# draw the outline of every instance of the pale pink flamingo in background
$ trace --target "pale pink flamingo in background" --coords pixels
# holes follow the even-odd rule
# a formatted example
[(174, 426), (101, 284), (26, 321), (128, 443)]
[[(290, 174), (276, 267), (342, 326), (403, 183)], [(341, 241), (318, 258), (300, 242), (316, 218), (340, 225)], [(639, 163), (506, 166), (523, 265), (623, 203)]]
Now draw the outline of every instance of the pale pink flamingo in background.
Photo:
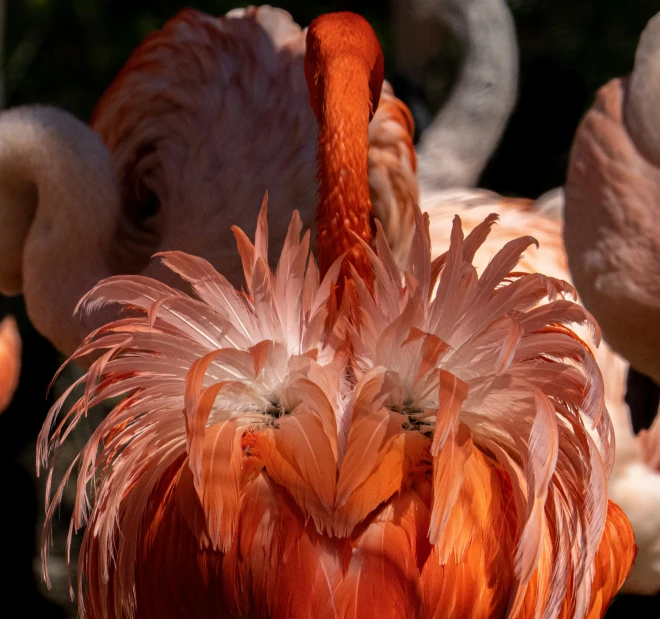
[[(630, 77), (613, 80), (601, 88), (577, 131), (571, 153), (565, 189), (566, 196), (564, 237), (570, 270), (581, 298), (600, 323), (607, 341), (639, 371), (660, 383), (660, 225), (656, 215), (660, 204), (660, 107), (658, 100), (660, 77), (660, 13), (650, 21), (640, 40)], [(633, 525), (639, 548), (636, 566), (625, 588), (636, 593), (650, 594), (660, 592), (660, 427), (657, 417), (650, 429), (634, 437), (629, 426), (617, 434), (617, 462), (610, 481), (610, 496), (622, 505)]]
[(516, 102), (518, 86), (518, 48), (513, 18), (505, 0), (391, 0), (397, 72), (417, 89), (423, 91), (431, 60), (439, 54), (441, 44), (452, 34), (459, 44), (462, 54), (459, 73), (446, 101), (421, 136), (417, 151), (420, 184), (425, 191), (475, 186), (486, 164), (498, 145)]
[(628, 78), (613, 80), (600, 90), (594, 104), (583, 120), (575, 136), (566, 183), (565, 238), (570, 267), (585, 303), (597, 317), (614, 349), (627, 358), (635, 368), (660, 382), (660, 236), (656, 208), (660, 202), (660, 107), (658, 100), (660, 45), (660, 14), (649, 22), (636, 53), (634, 70)]

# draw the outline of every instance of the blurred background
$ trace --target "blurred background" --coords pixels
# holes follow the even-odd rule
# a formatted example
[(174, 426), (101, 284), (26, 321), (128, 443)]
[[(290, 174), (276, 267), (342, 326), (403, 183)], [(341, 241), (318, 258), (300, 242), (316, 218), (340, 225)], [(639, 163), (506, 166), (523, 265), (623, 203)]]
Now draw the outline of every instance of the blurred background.
[[(519, 101), (500, 146), (479, 185), (510, 195), (535, 196), (562, 183), (573, 131), (597, 88), (611, 78), (630, 71), (638, 38), (646, 22), (659, 8), (658, 0), (508, 0), (516, 23), (520, 55)], [(6, 104), (13, 105), (36, 102), (59, 105), (84, 119), (88, 119), (96, 101), (140, 41), (186, 5), (217, 15), (251, 3), (228, 0), (185, 2), (178, 0), (6, 0), (4, 59), (6, 78)], [(375, 28), (385, 53), (387, 78), (394, 82), (394, 39), (388, 0), (284, 0), (275, 4), (289, 11), (297, 22), (305, 27), (319, 13), (338, 10), (353, 10), (365, 16)], [(440, 106), (455, 77), (459, 58), (457, 46), (449, 38), (434, 63), (433, 72), (425, 91), (432, 111)]]
[[(508, 0), (516, 23), (520, 57), (519, 99), (500, 144), (477, 185), (511, 196), (534, 197), (563, 183), (572, 136), (596, 89), (612, 78), (630, 72), (639, 35), (649, 18), (659, 9), (657, 0)], [(210, 0), (184, 3), (179, 0), (0, 0), (0, 100), (5, 107), (33, 103), (58, 105), (88, 121), (97, 100), (141, 40), (186, 5), (217, 15), (248, 4), (229, 0)], [(27, 324), (21, 299), (3, 299), (0, 312), (17, 314), (24, 346), (22, 382), (11, 406), (0, 418), (0, 556), (4, 557), (0, 587), (5, 599), (19, 604), (25, 617), (75, 617), (75, 607), (67, 601), (66, 579), (63, 575), (52, 592), (46, 594), (40, 578), (33, 575), (40, 566), (36, 550), (41, 539), (37, 524), (43, 514), (43, 481), (34, 479), (34, 441), (53, 396), (47, 396), (47, 386), (62, 358)], [(290, 12), (303, 27), (322, 11), (352, 10), (363, 14), (375, 28), (385, 52), (386, 76), (405, 100), (405, 90), (394, 70), (394, 33), (388, 0), (337, 1), (283, 0), (277, 4)], [(457, 43), (448, 36), (433, 64), (422, 93), (431, 115), (441, 106), (458, 72), (460, 55)], [(631, 615), (656, 619), (660, 614), (657, 600), (619, 600), (607, 617)], [(61, 513), (62, 522), (68, 523), (69, 514)]]

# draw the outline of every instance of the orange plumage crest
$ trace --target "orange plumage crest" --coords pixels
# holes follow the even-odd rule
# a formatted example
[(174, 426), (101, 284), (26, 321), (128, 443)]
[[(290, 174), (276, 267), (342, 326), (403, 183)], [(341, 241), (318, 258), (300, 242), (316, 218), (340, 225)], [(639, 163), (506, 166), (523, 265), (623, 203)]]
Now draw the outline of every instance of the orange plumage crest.
[[(373, 241), (353, 237), (372, 276), (365, 281), (358, 261), (331, 260), (321, 275), (295, 213), (275, 270), (269, 268), (266, 206), (264, 202), (253, 243), (239, 229), (234, 230), (244, 270), (245, 292), (237, 290), (205, 261), (177, 251), (161, 254), (162, 263), (188, 283), (191, 295), (139, 276), (112, 277), (96, 286), (80, 304), (86, 312), (112, 302), (130, 308), (130, 314), (92, 333), (72, 358), (94, 357), (90, 370), (52, 408), (39, 440), (40, 465), (51, 467), (62, 444), (89, 408), (110, 398), (124, 396), (97, 429), (77, 459), (79, 470), (73, 530), (86, 525), (79, 561), (79, 604), (88, 617), (169, 617), (348, 618), (599, 617), (623, 581), (634, 556), (632, 531), (621, 511), (607, 501), (605, 483), (612, 461), (612, 429), (603, 402), (601, 375), (587, 346), (570, 330), (569, 323), (592, 323), (588, 312), (568, 299), (574, 292), (568, 283), (542, 275), (513, 272), (522, 254), (535, 240), (528, 236), (508, 243), (479, 275), (471, 262), (497, 219), (491, 216), (464, 238), (459, 218), (454, 219), (448, 252), (432, 261), (427, 219), (416, 208), (414, 234), (400, 269), (378, 223)], [(48, 502), (48, 530), (70, 470)], [(342, 273), (348, 277), (340, 306), (329, 301)], [(60, 420), (60, 413), (70, 393), (84, 385), (84, 393)]]
[[(457, 617), (488, 616), (587, 616), (595, 599), (603, 609), (625, 577), (634, 552), (631, 529), (620, 511), (609, 521), (605, 482), (611, 451), (611, 428), (603, 404), (599, 372), (587, 348), (564, 325), (567, 320), (589, 322), (586, 310), (561, 298), (572, 292), (566, 283), (536, 274), (509, 274), (531, 238), (508, 244), (479, 278), (468, 260), (482, 242), (494, 218), (464, 239), (457, 218), (449, 251), (438, 270), (430, 261), (428, 231), (420, 215), (406, 271), (400, 272), (381, 232), (375, 240), (379, 255), (365, 247), (375, 274), (373, 295), (362, 278), (353, 278), (344, 311), (327, 327), (328, 299), (341, 267), (337, 261), (321, 281), (296, 215), (275, 273), (267, 267), (265, 208), (253, 244), (237, 230), (248, 294), (238, 292), (203, 260), (178, 253), (163, 254), (163, 262), (193, 286), (195, 298), (141, 277), (115, 277), (100, 284), (82, 302), (88, 311), (111, 301), (142, 309), (143, 315), (124, 318), (93, 333), (73, 358), (102, 352), (82, 381), (86, 391), (59, 425), (54, 425), (67, 393), (52, 410), (39, 442), (42, 462), (47, 463), (88, 408), (112, 396), (128, 395), (105, 419), (79, 457), (78, 497), (73, 527), (87, 526), (80, 557), (80, 601), (90, 616), (184, 616), (172, 608), (198, 608), (198, 616), (238, 616), (249, 611), (257, 616), (318, 617), (322, 608), (342, 608), (341, 616), (365, 616), (366, 609), (394, 617), (441, 617), (449, 606)], [(617, 562), (607, 559), (612, 549), (602, 531), (618, 544)], [(47, 516), (51, 520), (64, 485), (56, 491)], [(177, 584), (153, 596), (162, 578)], [(347, 338), (356, 356), (349, 362), (343, 352)], [(92, 504), (86, 489), (96, 479)], [(203, 583), (215, 580), (218, 586), (207, 592)]]

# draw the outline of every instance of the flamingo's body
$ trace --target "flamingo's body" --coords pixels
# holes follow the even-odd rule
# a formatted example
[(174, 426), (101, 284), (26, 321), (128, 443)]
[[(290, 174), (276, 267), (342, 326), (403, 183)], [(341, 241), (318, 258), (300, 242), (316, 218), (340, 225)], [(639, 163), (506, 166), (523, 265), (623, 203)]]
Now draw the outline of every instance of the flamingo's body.
[[(601, 88), (576, 132), (567, 175), (564, 236), (570, 269), (580, 296), (602, 326), (607, 341), (639, 371), (660, 383), (660, 253), (657, 211), (660, 204), (660, 114), (657, 91), (660, 50), (660, 15), (656, 15), (642, 34), (632, 75), (627, 78), (613, 80)], [(617, 459), (609, 484), (610, 496), (622, 506), (633, 525), (639, 549), (635, 567), (624, 589), (634, 593), (655, 594), (660, 591), (660, 425), (657, 419), (650, 429), (635, 437), (629, 420), (621, 420), (617, 429)]]
[[(603, 403), (600, 375), (587, 347), (567, 328), (570, 323), (591, 321), (582, 307), (564, 299), (571, 286), (548, 276), (510, 272), (534, 239), (527, 237), (508, 243), (479, 277), (471, 262), (496, 219), (490, 216), (464, 239), (458, 217), (453, 223), (449, 251), (432, 262), (427, 226), (420, 212), (402, 273), (381, 229), (376, 234), (377, 257), (368, 245), (373, 233), (360, 224), (369, 212), (367, 121), (380, 92), (382, 61), (376, 38), (364, 20), (348, 13), (315, 20), (309, 31), (308, 79), (313, 109), (319, 118), (319, 250), (325, 274), (321, 279), (298, 216), (294, 214), (275, 272), (268, 268), (266, 211), (262, 208), (254, 243), (235, 229), (247, 290), (241, 294), (205, 261), (176, 251), (165, 254), (162, 261), (194, 289), (195, 299), (143, 276), (120, 276), (99, 284), (84, 300), (88, 308), (115, 301), (139, 311), (90, 335), (75, 356), (98, 355), (84, 379), (85, 393), (59, 425), (54, 425), (64, 398), (53, 408), (39, 444), (42, 458), (59, 447), (88, 407), (112, 396), (126, 395), (102, 423), (82, 453), (74, 527), (87, 523), (80, 560), (80, 599), (90, 617), (446, 617), (600, 617), (625, 577), (635, 554), (631, 530), (621, 511), (606, 498), (605, 481), (612, 460), (611, 429)], [(339, 306), (334, 299), (334, 281), (348, 272)], [(349, 66), (353, 68), (354, 89), (337, 79)], [(88, 507), (87, 483), (96, 478), (95, 498)], [(50, 520), (61, 497), (62, 485), (48, 508)], [(337, 245), (348, 253), (332, 261)], [(360, 165), (351, 175), (350, 161)]]
[(637, 52), (633, 74), (628, 79), (614, 80), (602, 88), (577, 131), (572, 149), (566, 185), (566, 220), (565, 237), (571, 271), (585, 303), (597, 317), (614, 349), (628, 359), (635, 368), (651, 377), (660, 384), (660, 268), (660, 239), (657, 212), (660, 201), (660, 110), (657, 104), (658, 62), (660, 55), (660, 14), (650, 21), (642, 37)]
[[(575, 597), (586, 595), (588, 579), (567, 595), (565, 578), (589, 566), (596, 546), (588, 531), (606, 514), (588, 504), (605, 505), (605, 470), (579, 419), (563, 407), (557, 426), (555, 397), (577, 406), (583, 388), (597, 390), (598, 374), (590, 375), (581, 344), (560, 329), (534, 336), (537, 310), (521, 316), (522, 339), (512, 359), (503, 359), (502, 346), (513, 314), (509, 309), (487, 328), (447, 338), (457, 352), (450, 356), (437, 335), (424, 335), (433, 307), (424, 308), (423, 287), (391, 294), (399, 285), (392, 259), (384, 258), (382, 288), (374, 303), (363, 285), (353, 310), (367, 317), (355, 339), (358, 385), (344, 381), (331, 333), (323, 329), (330, 280), (319, 287), (313, 270), (303, 277), (307, 241), (298, 246), (300, 223), (294, 222), (286, 256), (275, 277), (264, 271), (265, 223), (260, 224), (256, 250), (243, 242), (250, 296), (243, 298), (204, 262), (182, 254), (166, 255), (168, 264), (192, 283), (203, 301), (193, 300), (154, 282), (122, 278), (100, 285), (87, 301), (113, 299), (149, 310), (152, 316), (121, 321), (102, 330), (79, 352), (108, 351), (88, 374), (89, 394), (73, 409), (73, 424), (89, 404), (139, 389), (106, 418), (83, 453), (76, 524), (85, 522), (85, 483), (100, 474), (105, 480), (98, 489), (81, 552), (80, 571), (89, 587), (81, 596), (89, 616), (121, 616), (135, 582), (137, 617), (231, 616), (306, 617), (342, 616), (441, 617), (452, 607), (454, 617), (500, 616), (515, 599), (521, 604), (514, 616), (533, 617), (535, 605), (555, 605), (563, 617), (575, 617)], [(589, 617), (599, 617), (626, 575), (635, 547), (626, 520), (610, 503), (606, 533), (595, 559), (597, 579), (589, 600)], [(535, 491), (541, 512), (528, 513), (524, 468), (530, 466), (545, 480)], [(536, 276), (522, 276), (518, 288), (530, 288), (533, 298), (559, 283)], [(542, 350), (557, 357), (565, 345), (582, 369), (569, 370), (562, 362), (533, 360)], [(462, 325), (476, 324), (483, 313), (470, 297), (455, 293), (451, 302), (470, 307)], [(409, 265), (423, 277), (432, 270), (421, 231), (418, 252)], [(591, 413), (605, 435), (607, 421), (595, 396)], [(529, 550), (515, 554), (523, 523), (529, 518), (522, 547)], [(456, 239), (445, 269), (461, 258)], [(516, 582), (523, 574), (532, 578), (517, 596)], [(572, 506), (564, 504), (562, 487), (571, 487)], [(439, 388), (445, 430), (439, 431), (438, 402)], [(449, 333), (450, 323), (441, 320), (436, 333)], [(453, 381), (458, 389), (454, 398), (443, 395)], [(556, 551), (570, 559), (568, 565), (557, 564)], [(556, 380), (560, 372), (572, 376), (564, 386)], [(110, 358), (118, 345), (127, 346), (126, 353)], [(509, 380), (520, 381), (521, 393), (506, 385)], [(507, 251), (513, 261), (523, 243)], [(519, 307), (523, 299), (514, 293), (510, 304)], [(65, 428), (50, 438), (57, 446)], [(107, 554), (115, 546), (116, 565)], [(220, 334), (231, 323), (231, 337)], [(476, 248), (475, 234), (465, 247)], [(308, 316), (299, 328), (294, 318)]]

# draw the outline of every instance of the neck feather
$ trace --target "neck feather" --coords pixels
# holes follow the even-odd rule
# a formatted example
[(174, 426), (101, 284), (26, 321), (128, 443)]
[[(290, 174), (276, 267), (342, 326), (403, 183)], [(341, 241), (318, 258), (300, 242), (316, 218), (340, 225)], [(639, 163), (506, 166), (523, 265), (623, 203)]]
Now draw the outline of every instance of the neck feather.
[(317, 214), (319, 267), (323, 275), (340, 254), (347, 253), (339, 282), (340, 288), (351, 263), (362, 277), (371, 278), (371, 268), (364, 250), (354, 235), (356, 234), (368, 244), (372, 242), (373, 234), (372, 207), (369, 194), (368, 167), (368, 130), (370, 107), (369, 75), (366, 67), (348, 57), (335, 58), (324, 73), (322, 93), (323, 103), (320, 117), (317, 155), (319, 184), (319, 200)]

